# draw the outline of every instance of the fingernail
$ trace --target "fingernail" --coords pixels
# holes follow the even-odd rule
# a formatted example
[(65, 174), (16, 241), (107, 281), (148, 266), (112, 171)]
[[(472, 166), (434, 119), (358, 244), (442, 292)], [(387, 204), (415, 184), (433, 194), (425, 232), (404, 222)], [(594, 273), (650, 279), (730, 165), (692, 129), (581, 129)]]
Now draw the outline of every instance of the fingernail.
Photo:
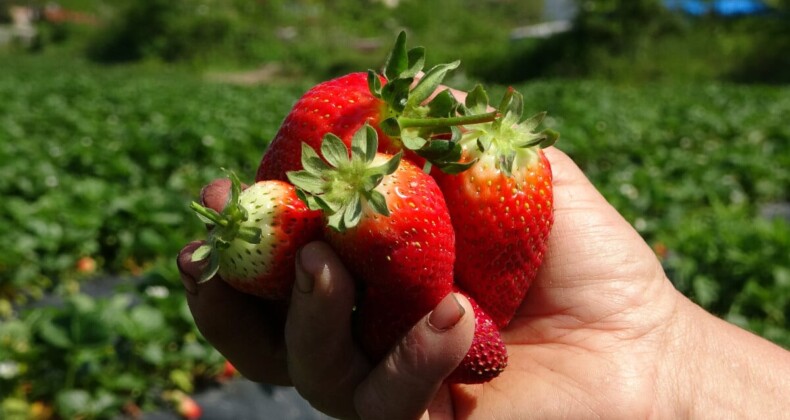
[(314, 285), (314, 276), (306, 271), (303, 265), (302, 261), (303, 253), (301, 248), (297, 253), (296, 258), (296, 266), (295, 285), (298, 290), (302, 293), (311, 293), (313, 289)]
[(429, 317), (428, 322), (432, 327), (439, 331), (445, 331), (450, 329), (456, 325), (465, 314), (465, 310), (456, 298), (454, 293), (451, 293), (442, 300), (432, 312)]
[(198, 289), (197, 286), (197, 280), (188, 273), (184, 271), (181, 265), (181, 261), (184, 256), (180, 254), (177, 259), (177, 263), (179, 271), (181, 281), (184, 287), (188, 293), (193, 294), (197, 294)]

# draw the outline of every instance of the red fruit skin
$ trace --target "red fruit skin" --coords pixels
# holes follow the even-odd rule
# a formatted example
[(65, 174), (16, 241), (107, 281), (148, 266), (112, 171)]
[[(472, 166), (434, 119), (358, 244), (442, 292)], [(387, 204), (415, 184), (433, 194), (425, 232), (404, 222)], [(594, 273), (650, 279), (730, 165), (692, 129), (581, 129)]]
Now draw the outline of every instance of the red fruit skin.
[(184, 418), (188, 420), (196, 420), (202, 417), (202, 409), (192, 398), (188, 396), (184, 396), (178, 403), (177, 412)]
[[(332, 133), (339, 137), (349, 146), (354, 133), (367, 123), (377, 130), (379, 141), (378, 152), (394, 154), (400, 150), (400, 142), (390, 138), (383, 133), (379, 126), (380, 121), (387, 117), (388, 107), (383, 101), (373, 96), (367, 84), (367, 73), (357, 72), (320, 83), (309, 90), (298, 100), (284, 120), (261, 160), (255, 180), (288, 180), (285, 173), (302, 169), (301, 160), (302, 141), (318, 151), (325, 134)], [(383, 85), (387, 80), (380, 77)]]
[(385, 196), (391, 213), (389, 217), (374, 213), (371, 208), (366, 209), (361, 221), (357, 226), (342, 232), (329, 228), (325, 229), (325, 236), (361, 287), (362, 295), (358, 308), (356, 331), (363, 350), (374, 363), (380, 361), (406, 332), (437, 305), (452, 289), (452, 273), (455, 257), (454, 234), (447, 207), (436, 182), (419, 168), (403, 159), (397, 170), (391, 175), (386, 177), (376, 189)]
[(531, 166), (518, 168), (511, 178), (497, 170), (489, 160), (481, 160), (470, 169), (458, 175), (451, 175), (433, 172), (444, 195), (456, 234), (455, 282), (468, 292), (491, 317), (500, 329), (507, 325), (520, 305), (543, 260), (547, 241), (553, 222), (553, 195), (551, 167), (542, 150), (535, 150), (536, 155)]
[(495, 323), (491, 318), (468, 293), (456, 287), (456, 292), (463, 294), (471, 303), (475, 318), (475, 332), (473, 341), (467, 354), (455, 371), (446, 379), (447, 383), (478, 384), (487, 382), (495, 378), (506, 368), (508, 360), (507, 350), (500, 333)]
[(238, 372), (231, 362), (226, 360), (223, 365), (223, 370), (219, 373), (218, 378), (220, 380), (228, 380), (236, 376)]
[(250, 199), (244, 195), (259, 187), (263, 194), (257, 194), (258, 206), (269, 200), (267, 216), (257, 215), (250, 205), (246, 205), (251, 221), (263, 230), (261, 241), (271, 244), (269, 255), (256, 255), (255, 245), (245, 244), (247, 247), (233, 252), (229, 249), (221, 258), (220, 277), (238, 291), (273, 300), (283, 300), (290, 297), (295, 275), (295, 260), (297, 251), (309, 242), (321, 239), (323, 222), (320, 211), (311, 210), (297, 197), (295, 188), (286, 182), (278, 181), (262, 181), (248, 188), (242, 194), (242, 202)]

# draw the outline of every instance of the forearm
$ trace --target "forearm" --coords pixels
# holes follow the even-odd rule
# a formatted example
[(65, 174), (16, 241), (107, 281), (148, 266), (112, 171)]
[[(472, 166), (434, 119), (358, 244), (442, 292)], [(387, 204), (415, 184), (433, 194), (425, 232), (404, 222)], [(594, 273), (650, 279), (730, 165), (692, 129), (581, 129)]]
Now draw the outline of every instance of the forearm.
[(673, 353), (677, 370), (672, 381), (675, 387), (677, 401), (681, 403), (676, 407), (678, 416), (689, 418), (760, 418), (764, 419), (781, 418), (790, 412), (790, 352), (770, 342), (710, 314), (683, 297), (678, 306), (678, 337), (686, 337), (682, 340), (674, 340), (674, 345), (678, 347)]

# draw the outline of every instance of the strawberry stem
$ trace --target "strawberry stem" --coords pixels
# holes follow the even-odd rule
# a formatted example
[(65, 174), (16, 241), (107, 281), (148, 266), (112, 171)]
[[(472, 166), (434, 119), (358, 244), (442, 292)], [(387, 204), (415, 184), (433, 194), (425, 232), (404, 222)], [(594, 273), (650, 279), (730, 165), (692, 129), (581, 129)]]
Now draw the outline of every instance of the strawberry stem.
[(192, 261), (199, 261), (207, 260), (208, 264), (198, 282), (205, 282), (212, 278), (217, 272), (219, 268), (219, 259), (216, 251), (225, 249), (236, 239), (257, 245), (261, 240), (262, 230), (255, 227), (242, 225), (248, 218), (247, 212), (240, 203), (241, 183), (235, 173), (228, 171), (228, 175), (231, 181), (231, 193), (225, 206), (221, 213), (193, 201), (189, 206), (197, 214), (199, 219), (205, 223), (214, 226), (210, 231), (205, 244), (197, 249), (193, 254)]
[(205, 207), (194, 201), (190, 204), (190, 208), (201, 216), (205, 217), (209, 221), (213, 224), (221, 226), (226, 226), (229, 222), (227, 218), (213, 210)]
[(495, 121), (499, 115), (498, 111), (494, 111), (486, 113), (474, 115), (450, 117), (418, 118), (401, 117), (397, 118), (399, 124), (401, 128), (421, 128), (440, 127), (453, 126), (470, 125), (490, 122)]

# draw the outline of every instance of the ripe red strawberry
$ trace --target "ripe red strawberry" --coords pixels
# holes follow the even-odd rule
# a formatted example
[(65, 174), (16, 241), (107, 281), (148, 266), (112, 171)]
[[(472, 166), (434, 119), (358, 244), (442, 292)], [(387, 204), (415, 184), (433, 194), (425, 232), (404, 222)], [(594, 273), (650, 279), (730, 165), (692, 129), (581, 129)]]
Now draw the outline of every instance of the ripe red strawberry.
[(447, 383), (456, 383), (473, 384), (486, 382), (499, 375), (507, 365), (507, 351), (495, 322), (491, 318), (468, 293), (456, 287), (456, 292), (462, 293), (469, 300), (472, 305), (475, 317), (475, 334), (469, 351), (458, 367), (447, 379)]
[[(455, 111), (458, 104), (449, 92), (445, 91), (425, 103), (436, 90), (447, 73), (458, 66), (459, 62), (437, 65), (431, 69), (414, 85), (415, 77), (424, 66), (424, 48), (418, 47), (406, 52), (405, 35), (401, 32), (385, 65), (383, 74), (377, 74), (372, 71), (353, 73), (321, 83), (310, 89), (298, 100), (284, 120), (262, 159), (255, 180), (286, 180), (286, 172), (302, 169), (300, 158), (303, 141), (315, 150), (319, 148), (325, 134), (333, 133), (349, 145), (353, 134), (366, 124), (373, 126), (380, 137), (379, 152), (393, 154), (405, 149), (405, 156), (421, 165), (425, 161), (414, 152), (427, 146), (429, 137), (442, 136), (447, 137), (454, 126), (492, 120), (496, 114), (485, 111), (477, 115), (458, 116)], [(431, 145), (432, 161), (441, 166), (445, 162), (458, 160), (460, 150), (447, 140)]]
[[(447, 201), (456, 235), (456, 248), (455, 281), (475, 298), (500, 328), (507, 325), (522, 301), (543, 259), (548, 237), (553, 221), (552, 173), (549, 163), (541, 149), (555, 143), (558, 133), (548, 130), (538, 133), (532, 132), (541, 122), (545, 114), (541, 114), (520, 122), (524, 102), (520, 94), (510, 89), (500, 107), (501, 116), (494, 121), (468, 128), (459, 143), (463, 150), (463, 162), (472, 163), (471, 168), (459, 174), (433, 173)], [(467, 96), (466, 107), (474, 112), (488, 108), (488, 98), (482, 88), (476, 88)]]
[(297, 197), (295, 188), (286, 182), (278, 181), (260, 181), (241, 192), (241, 182), (235, 174), (230, 173), (232, 187), (228, 201), (221, 213), (193, 202), (192, 207), (206, 224), (212, 225), (206, 244), (195, 250), (192, 257), (193, 261), (209, 260), (200, 281), (207, 281), (218, 273), (222, 279), (240, 291), (270, 299), (287, 299), (290, 295), (295, 274), (295, 257), (297, 250), (309, 242), (321, 238), (321, 214), (317, 211), (311, 210)]
[(180, 391), (166, 391), (163, 396), (174, 404), (177, 414), (183, 418), (189, 420), (196, 420), (202, 417), (203, 413), (202, 407), (190, 396)]
[(217, 375), (217, 379), (221, 381), (225, 381), (231, 379), (236, 376), (237, 376), (238, 372), (234, 365), (229, 361), (225, 359), (221, 372)]
[[(326, 135), (321, 147), (323, 159), (311, 148), (305, 144), (302, 161), (304, 170), (287, 174), (310, 207), (324, 211), (327, 222), (324, 235), (362, 287), (362, 297), (358, 305), (357, 330), (363, 349), (373, 362), (381, 360), (411, 327), (438, 304), (453, 289), (454, 234), (446, 204), (434, 179), (409, 161), (401, 160), (401, 153), (394, 156), (377, 153), (377, 133), (368, 125), (359, 130), (352, 138), (351, 155), (342, 140), (332, 134)], [(463, 378), (476, 376), (471, 374), (457, 376)]]
[(190, 420), (196, 420), (202, 417), (202, 409), (198, 403), (190, 397), (186, 396), (178, 403), (177, 410), (178, 414), (184, 418)]

